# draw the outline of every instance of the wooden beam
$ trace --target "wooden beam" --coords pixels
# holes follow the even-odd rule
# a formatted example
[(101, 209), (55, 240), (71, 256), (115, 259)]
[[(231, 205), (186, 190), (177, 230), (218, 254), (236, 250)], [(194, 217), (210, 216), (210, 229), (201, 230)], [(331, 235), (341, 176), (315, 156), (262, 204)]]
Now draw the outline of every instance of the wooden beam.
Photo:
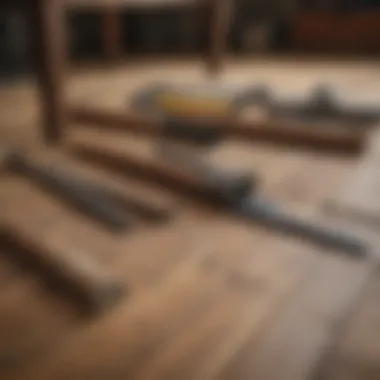
[(111, 62), (118, 60), (122, 55), (123, 51), (122, 40), (122, 34), (121, 11), (119, 8), (114, 7), (112, 8), (105, 8), (102, 12), (101, 16), (102, 24), (102, 42), (103, 52), (107, 60)]
[(207, 60), (207, 69), (210, 74), (217, 74), (221, 69), (222, 60), (227, 48), (227, 37), (229, 32), (232, 6), (229, 0), (209, 0), (210, 12), (210, 20), (209, 31), (210, 35), (208, 59)]
[[(347, 128), (343, 126), (329, 125), (325, 126), (317, 125), (303, 125), (296, 123), (273, 121), (259, 123), (255, 122), (242, 121), (235, 118), (227, 119), (216, 118), (212, 120), (208, 120), (206, 125), (204, 120), (194, 121), (194, 128), (214, 128), (227, 137), (246, 140), (261, 141), (304, 147), (310, 150), (330, 151), (336, 153), (354, 155), (359, 153), (363, 150), (367, 137), (368, 128), (358, 129)], [(83, 126), (97, 127), (106, 130), (114, 129), (127, 132), (157, 135), (162, 134), (166, 126), (156, 118), (128, 112), (118, 112), (89, 107), (76, 107), (70, 106), (68, 110), (68, 117), (71, 121)]]
[(64, 12), (60, 0), (38, 0), (40, 1), (29, 3), (27, 11), (31, 28), (33, 54), (34, 58), (41, 101), (42, 126), (41, 130), (44, 141), (48, 143), (56, 143), (60, 140), (63, 131), (65, 111), (64, 108), (63, 79), (65, 56)]

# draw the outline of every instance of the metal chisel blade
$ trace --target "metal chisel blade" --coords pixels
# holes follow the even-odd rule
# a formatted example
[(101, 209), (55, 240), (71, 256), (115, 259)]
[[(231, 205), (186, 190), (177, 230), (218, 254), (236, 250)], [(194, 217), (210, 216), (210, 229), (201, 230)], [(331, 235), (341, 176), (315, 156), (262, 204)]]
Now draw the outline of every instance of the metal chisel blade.
[(277, 206), (265, 201), (252, 199), (247, 199), (233, 206), (235, 212), (246, 217), (251, 220), (282, 233), (289, 234), (304, 240), (308, 241), (326, 248), (339, 250), (353, 256), (363, 256), (367, 253), (368, 249), (367, 243), (360, 238), (352, 236), (348, 233), (339, 230), (329, 229), (324, 226), (317, 224), (293, 214), (280, 210)]

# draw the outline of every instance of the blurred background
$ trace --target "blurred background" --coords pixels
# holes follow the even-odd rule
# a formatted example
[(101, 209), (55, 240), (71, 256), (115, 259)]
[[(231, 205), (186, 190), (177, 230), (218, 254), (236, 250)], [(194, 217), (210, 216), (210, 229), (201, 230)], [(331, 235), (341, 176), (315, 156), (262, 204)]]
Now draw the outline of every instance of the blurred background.
[[(0, 335), (0, 380), (253, 380), (380, 380), (380, 249), (380, 123), (380, 0), (120, 0), (111, 7), (112, 0), (8, 0), (0, 0), (0, 149), (3, 166), (0, 188)], [(70, 64), (65, 66), (66, 57), (60, 49), (67, 46)], [(24, 5), (24, 12), (13, 5)]]
[[(279, 0), (234, 0), (231, 11), (232, 23), (228, 41), (228, 49), (230, 53), (241, 55), (260, 53), (300, 53), (373, 55), (380, 53), (380, 0)], [(205, 50), (207, 42), (207, 19), (206, 10), (201, 14), (198, 8), (193, 11), (172, 9), (166, 10), (119, 10), (117, 16), (120, 29), (120, 44), (124, 52), (129, 58), (145, 56), (172, 56), (196, 54)], [(0, 74), (1, 78), (17, 77), (30, 69), (28, 62), (30, 48), (28, 43), (26, 23), (22, 12), (0, 5)], [(70, 34), (69, 44), (72, 60), (100, 59), (102, 55), (102, 46), (107, 20), (107, 12), (74, 10), (66, 16)]]

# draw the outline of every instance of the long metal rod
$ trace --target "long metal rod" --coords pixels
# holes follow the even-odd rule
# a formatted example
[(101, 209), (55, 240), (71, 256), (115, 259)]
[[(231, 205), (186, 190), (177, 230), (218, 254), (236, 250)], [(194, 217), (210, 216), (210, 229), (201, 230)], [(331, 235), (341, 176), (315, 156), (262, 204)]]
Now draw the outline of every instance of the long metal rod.
[(311, 241), (326, 248), (340, 250), (345, 252), (354, 256), (363, 256), (368, 250), (367, 244), (358, 238), (337, 230), (329, 229), (321, 225), (318, 225), (298, 216), (280, 210), (275, 205), (255, 199), (250, 200), (248, 199), (236, 205), (235, 211), (240, 215), (244, 215), (251, 220), (275, 230), (286, 234), (290, 234), (307, 241)]

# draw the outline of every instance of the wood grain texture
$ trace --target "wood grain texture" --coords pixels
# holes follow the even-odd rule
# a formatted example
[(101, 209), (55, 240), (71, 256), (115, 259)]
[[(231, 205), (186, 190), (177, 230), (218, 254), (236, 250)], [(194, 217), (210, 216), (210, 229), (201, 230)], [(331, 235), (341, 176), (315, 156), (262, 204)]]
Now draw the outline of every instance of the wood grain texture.
[(380, 180), (378, 172), (378, 168), (380, 160), (380, 134), (376, 128), (370, 135), (367, 150), (364, 156), (361, 158), (352, 174), (347, 179), (346, 183), (335, 197), (327, 202), (326, 207), (326, 211), (336, 215), (348, 218), (355, 222), (369, 226), (377, 230), (380, 226), (380, 203), (379, 199), (380, 189)]
[(86, 254), (78, 252), (62, 251), (60, 246), (55, 246), (54, 242), (48, 242), (45, 235), (30, 236), (21, 229), (19, 227), (17, 223), (10, 223), (10, 218), (5, 215), (3, 220), (7, 220), (0, 225), (0, 246), (7, 251), (14, 261), (18, 260), (20, 265), (27, 266), (35, 270), (50, 288), (56, 288), (67, 295), (67, 297), (77, 302), (78, 306), (85, 309), (89, 312), (101, 312), (110, 307), (119, 300), (126, 291), (127, 285), (117, 281), (109, 275)]
[(356, 307), (351, 313), (346, 323), (346, 327), (340, 335), (335, 347), (334, 353), (328, 359), (320, 370), (317, 378), (321, 380), (339, 380), (343, 379), (352, 380), (373, 380), (378, 378), (378, 371), (379, 355), (380, 351), (377, 326), (380, 314), (380, 306), (378, 297), (380, 289), (380, 285), (378, 273), (367, 285)]
[[(319, 359), (330, 350), (330, 344), (336, 339), (335, 334), (350, 309), (354, 306), (370, 274), (371, 264), (367, 263), (351, 263), (335, 258), (327, 257), (319, 263), (315, 273), (310, 278), (310, 282), (297, 292), (294, 297), (284, 309), (282, 314), (275, 317), (270, 326), (269, 331), (260, 338), (247, 345), (236, 357), (227, 368), (222, 379), (234, 378), (239, 379), (257, 378), (262, 379), (311, 379), (319, 363)], [(334, 291), (330, 291), (333, 286)]]
[[(35, 93), (28, 82), (9, 88), (0, 88), (0, 129), (3, 142), (23, 147), (38, 160), (65, 165), (93, 179), (159, 204), (177, 208), (176, 216), (165, 224), (156, 225), (140, 222), (129, 233), (117, 237), (83, 217), (25, 179), (1, 173), (0, 208), (2, 214), (29, 234), (50, 239), (63, 248), (87, 253), (107, 272), (128, 282), (131, 293), (103, 315), (90, 318), (79, 314), (74, 306), (56, 295), (36, 276), (4, 255), (0, 256), (0, 362), (0, 377), (5, 380), (34, 379), (206, 379), (290, 379), (315, 380), (321, 366), (326, 367), (323, 380), (346, 378), (371, 380), (378, 377), (376, 324), (377, 318), (378, 273), (372, 270), (372, 261), (356, 262), (306, 244), (216, 211), (137, 179), (119, 177), (76, 160), (64, 148), (60, 153), (42, 146), (37, 137), (38, 128)], [(225, 141), (206, 155), (213, 163), (228, 169), (243, 169), (261, 178), (259, 194), (311, 216), (322, 218), (317, 208), (339, 190), (356, 163), (354, 158), (323, 156), (310, 152), (249, 142)], [(166, 63), (164, 68), (158, 64), (145, 70), (131, 67), (110, 72), (92, 71), (70, 74), (69, 98), (86, 103), (122, 110), (127, 96), (142, 84), (159, 76), (179, 80), (185, 75), (191, 80), (202, 81), (203, 71), (197, 66)], [(248, 67), (243, 65), (231, 66), (223, 81), (245, 81), (252, 77), (274, 78), (281, 85), (293, 85), (299, 89), (325, 76), (334, 77), (342, 86), (358, 77), (371, 82), (374, 93), (379, 71), (366, 66), (297, 65), (251, 62)], [(65, 147), (78, 141), (118, 150), (134, 148), (140, 155), (154, 156), (156, 146), (153, 138), (71, 127)]]

